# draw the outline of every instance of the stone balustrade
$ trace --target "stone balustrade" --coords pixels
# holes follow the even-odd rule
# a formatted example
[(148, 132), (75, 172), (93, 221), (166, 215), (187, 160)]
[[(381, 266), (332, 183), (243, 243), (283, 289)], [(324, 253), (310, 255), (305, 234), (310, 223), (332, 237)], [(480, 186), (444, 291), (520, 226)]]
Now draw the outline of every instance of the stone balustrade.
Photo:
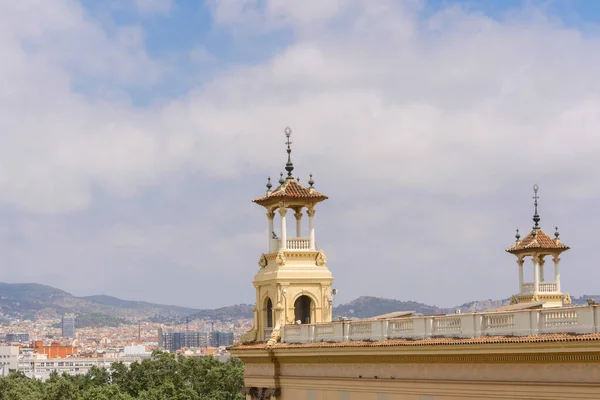
[(423, 339), (437, 337), (453, 337), (468, 338), (486, 336), (525, 336), (550, 333), (570, 333), (579, 334), (600, 332), (600, 306), (593, 305), (529, 310), (444, 315), (405, 317), (389, 319), (371, 320), (337, 321), (329, 323), (294, 325), (285, 326), (282, 333), (282, 343), (340, 342), (362, 340), (377, 341), (392, 339)]
[(296, 238), (288, 238), (287, 241), (287, 249), (290, 250), (310, 250), (310, 238), (305, 238), (300, 237)]
[[(557, 286), (556, 282), (551, 282), (545, 281), (543, 282), (539, 282), (539, 293), (557, 293)], [(524, 294), (534, 294), (534, 282), (523, 283), (521, 293)]]

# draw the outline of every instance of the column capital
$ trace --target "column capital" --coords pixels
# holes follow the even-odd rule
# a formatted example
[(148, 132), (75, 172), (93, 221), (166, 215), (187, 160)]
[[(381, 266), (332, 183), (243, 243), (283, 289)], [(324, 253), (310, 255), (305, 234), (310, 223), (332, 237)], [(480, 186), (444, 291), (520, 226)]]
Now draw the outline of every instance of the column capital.
[(307, 214), (309, 217), (313, 217), (314, 216), (316, 212), (315, 208), (311, 207), (310, 206), (307, 210)]
[(278, 211), (281, 217), (285, 217), (288, 211), (287, 208), (281, 207), (278, 210)]
[(545, 260), (544, 257), (540, 256), (538, 258), (538, 263), (541, 267), (542, 266), (545, 264)]
[(303, 215), (301, 211), (298, 211), (294, 213), (294, 218), (295, 216), (296, 220), (300, 220), (302, 216)]
[(267, 216), (269, 220), (273, 220), (275, 216), (275, 212), (273, 211), (269, 211), (266, 213), (266, 217)]
[(559, 256), (558, 255), (554, 255), (556, 256), (553, 256), (553, 261), (555, 264), (560, 262), (561, 260)]
[(523, 258), (518, 258), (516, 261), (519, 266), (523, 266), (525, 261)]

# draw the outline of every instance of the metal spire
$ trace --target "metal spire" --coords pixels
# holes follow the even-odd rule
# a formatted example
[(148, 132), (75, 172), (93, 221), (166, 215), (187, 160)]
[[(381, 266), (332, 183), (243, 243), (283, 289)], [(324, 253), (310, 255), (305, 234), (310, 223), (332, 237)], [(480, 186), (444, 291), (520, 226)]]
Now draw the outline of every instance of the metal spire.
[(288, 158), (285, 169), (288, 173), (288, 175), (286, 179), (293, 179), (292, 172), (294, 169), (293, 163), (291, 161), (291, 146), (292, 142), (290, 142), (290, 138), (292, 131), (289, 127), (286, 127), (285, 132), (285, 134), (287, 138), (287, 142), (285, 143), (287, 146), (287, 150)]
[(534, 205), (535, 209), (533, 219), (534, 223), (533, 230), (535, 230), (540, 229), (539, 224), (540, 218), (537, 207), (538, 207), (538, 200), (539, 198), (538, 193), (539, 187), (536, 183), (533, 187), (534, 193), (533, 200), (534, 198)]

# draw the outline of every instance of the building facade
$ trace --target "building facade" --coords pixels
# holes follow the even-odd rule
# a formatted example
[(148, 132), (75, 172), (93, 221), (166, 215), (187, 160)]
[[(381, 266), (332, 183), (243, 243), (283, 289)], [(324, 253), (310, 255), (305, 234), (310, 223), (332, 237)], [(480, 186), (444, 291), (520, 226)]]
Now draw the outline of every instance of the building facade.
[(222, 347), (229, 346), (233, 345), (234, 337), (233, 332), (212, 331), (210, 334), (210, 347)]
[[(560, 255), (570, 248), (560, 241), (557, 228), (553, 239), (541, 229), (538, 211), (538, 186), (534, 187), (534, 226), (522, 240), (517, 231), (516, 242), (505, 251), (517, 257), (519, 285), (510, 305), (480, 313), (421, 316), (408, 312), (399, 312), (361, 320), (331, 321), (331, 310), (326, 309), (327, 296), (333, 294), (331, 274), (323, 269), (319, 275), (309, 262), (317, 250), (311, 239), (307, 246), (285, 239), (285, 212), (282, 212), (281, 239), (274, 233), (271, 207), (278, 204), (272, 196), (285, 199), (280, 206), (300, 203), (293, 199), (310, 202), (308, 193), (288, 173), (288, 178), (280, 180), (280, 186), (272, 192), (269, 181), (266, 195), (254, 201), (267, 208), (269, 240), (269, 253), (261, 255), (258, 272), (254, 280), (257, 296), (253, 330), (243, 337), (241, 342), (230, 348), (230, 353), (245, 362), (245, 392), (248, 399), (321, 400), (400, 400), (579, 399), (600, 399), (600, 307), (591, 302), (586, 306), (572, 307), (568, 293), (563, 294), (560, 282)], [(308, 292), (312, 301), (308, 318), (297, 318), (297, 306), (284, 303), (286, 289), (293, 287), (294, 296)], [(525, 258), (532, 260), (534, 282), (525, 282), (523, 270)], [(544, 265), (545, 257), (553, 257), (554, 277), (546, 280)], [(315, 194), (319, 199), (324, 200), (324, 195)]]
[(75, 338), (75, 318), (76, 318), (74, 314), (65, 314), (62, 318), (61, 324), (62, 332), (62, 337), (65, 338)]
[[(173, 352), (186, 348), (206, 348), (210, 346), (217, 347), (212, 345), (222, 337), (221, 341), (225, 342), (228, 333), (220, 332), (185, 331), (177, 331), (158, 329), (158, 345), (161, 349)], [(233, 333), (231, 333), (231, 343), (223, 345), (231, 345), (233, 342)], [(213, 333), (220, 333), (222, 336), (215, 336), (213, 339)]]
[(12, 372), (16, 371), (18, 367), (19, 353), (19, 346), (13, 346), (10, 345), (6, 346), (0, 346), (0, 375), (5, 376)]
[(27, 333), (7, 333), (5, 337), (5, 341), (9, 343), (27, 343), (30, 341), (29, 334)]

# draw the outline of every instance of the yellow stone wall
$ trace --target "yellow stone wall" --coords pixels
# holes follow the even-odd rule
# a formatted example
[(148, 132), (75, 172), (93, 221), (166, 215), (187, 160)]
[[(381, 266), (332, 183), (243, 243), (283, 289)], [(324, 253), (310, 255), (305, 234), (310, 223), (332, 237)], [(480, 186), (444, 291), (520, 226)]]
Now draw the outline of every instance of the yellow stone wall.
[(259, 351), (233, 350), (233, 354), (246, 362), (245, 383), (248, 387), (276, 387), (281, 390), (278, 400), (468, 400), (514, 399), (531, 400), (600, 399), (600, 340), (582, 342), (565, 342), (448, 346), (413, 346), (409, 349), (379, 347), (370, 349), (362, 347), (332, 348), (275, 349)]

